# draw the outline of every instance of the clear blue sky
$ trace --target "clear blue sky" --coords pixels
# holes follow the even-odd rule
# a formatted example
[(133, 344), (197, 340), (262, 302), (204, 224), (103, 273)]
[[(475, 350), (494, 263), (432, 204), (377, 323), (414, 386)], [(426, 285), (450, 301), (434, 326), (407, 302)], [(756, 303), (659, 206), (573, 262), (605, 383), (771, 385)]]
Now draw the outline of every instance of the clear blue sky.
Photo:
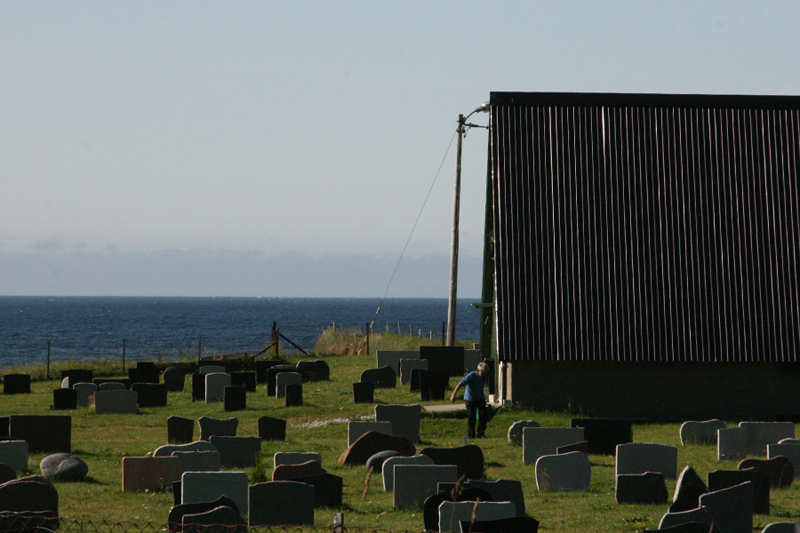
[[(0, 294), (97, 295), (382, 296), (453, 135), (457, 114), (471, 112), (495, 91), (631, 92), (800, 95), (800, 2), (655, 2), (455, 2), (277, 2), (57, 2), (0, 0)], [(389, 294), (393, 296), (447, 296), (455, 146), (451, 147)], [(472, 129), (464, 141), (460, 296), (479, 295), (486, 158), (486, 131)]]

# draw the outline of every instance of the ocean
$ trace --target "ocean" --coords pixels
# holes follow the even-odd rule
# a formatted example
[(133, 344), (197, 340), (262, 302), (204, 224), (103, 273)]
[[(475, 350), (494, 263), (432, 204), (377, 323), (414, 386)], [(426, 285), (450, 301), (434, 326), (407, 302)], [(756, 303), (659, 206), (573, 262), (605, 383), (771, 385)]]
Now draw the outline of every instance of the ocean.
[[(310, 351), (323, 331), (330, 327), (366, 330), (366, 324), (374, 319), (373, 332), (389, 331), (428, 338), (435, 344), (441, 344), (443, 323), (447, 320), (447, 298), (392, 298), (384, 301), (377, 316), (379, 298), (251, 298), (157, 297), (42, 297), (0, 296), (0, 368), (46, 362), (49, 354), (51, 362), (87, 359), (121, 358), (123, 354), (130, 361), (196, 357), (199, 348), (204, 356), (247, 352), (253, 356), (269, 344), (272, 327), (275, 322), (282, 335), (305, 351)], [(456, 337), (461, 340), (479, 340), (480, 311), (471, 305), (478, 299), (459, 299), (456, 315)], [(290, 353), (300, 353), (284, 340), (280, 350)]]

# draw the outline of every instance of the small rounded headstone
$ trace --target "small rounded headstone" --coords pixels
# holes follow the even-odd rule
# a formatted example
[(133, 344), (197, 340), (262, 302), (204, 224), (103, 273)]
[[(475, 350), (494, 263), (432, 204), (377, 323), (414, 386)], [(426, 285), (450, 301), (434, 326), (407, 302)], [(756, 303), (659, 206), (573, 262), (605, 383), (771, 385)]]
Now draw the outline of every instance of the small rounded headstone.
[(394, 450), (384, 450), (373, 455), (367, 460), (366, 465), (367, 470), (373, 469), (377, 473), (381, 473), (383, 464), (386, 459), (393, 457), (403, 456), (403, 454), (398, 451)]
[(171, 366), (164, 370), (163, 377), (164, 384), (169, 392), (178, 392), (183, 391), (185, 384), (185, 371), (177, 367)]
[(61, 388), (70, 388), (70, 381), (68, 376), (64, 378), (63, 378), (61, 382)]
[(88, 472), (88, 465), (81, 459), (69, 453), (59, 453), (47, 456), (41, 461), (40, 466), (42, 474), (45, 478), (66, 481), (82, 481)]

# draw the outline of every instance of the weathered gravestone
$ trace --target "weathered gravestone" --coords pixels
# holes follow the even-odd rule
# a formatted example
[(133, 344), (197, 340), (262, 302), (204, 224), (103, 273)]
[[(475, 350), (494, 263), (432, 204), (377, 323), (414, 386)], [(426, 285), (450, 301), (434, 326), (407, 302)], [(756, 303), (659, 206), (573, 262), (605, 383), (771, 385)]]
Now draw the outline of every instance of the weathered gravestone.
[(131, 390), (138, 394), (138, 405), (143, 408), (154, 407), (162, 407), (167, 405), (167, 385), (149, 382), (139, 382), (131, 384)]
[(449, 375), (444, 372), (433, 370), (418, 370), (415, 372), (418, 377), (419, 383), (420, 397), (422, 401), (445, 400), (445, 392), (449, 386)]
[(587, 455), (580, 452), (571, 452), (566, 454), (556, 455), (544, 455), (539, 457), (535, 464), (535, 472), (538, 491), (545, 492), (576, 491), (588, 490), (591, 479), (591, 466)]
[(750, 482), (752, 486), (752, 500), (751, 504), (752, 512), (756, 514), (770, 514), (770, 484), (769, 477), (763, 472), (753, 469), (746, 469), (744, 470), (721, 470), (709, 472), (707, 476), (708, 480), (708, 487), (710, 492), (718, 491), (736, 486), (746, 482)]
[(225, 436), (236, 436), (238, 425), (238, 419), (234, 418), (219, 419), (210, 417), (203, 416), (198, 419), (198, 424), (200, 431), (200, 440), (209, 440), (210, 437), (214, 435)]
[[(263, 526), (296, 525), (314, 525), (314, 507), (315, 495), (314, 486), (294, 481), (274, 481), (255, 484), (249, 487), (249, 496), (252, 508), (249, 514), (249, 523), (250, 527)], [(285, 503), (291, 501), (291, 506)]]
[(193, 435), (194, 423), (195, 423), (194, 419), (173, 415), (167, 418), (167, 422), (168, 442), (178, 444), (190, 443), (194, 440)]
[(537, 428), (541, 426), (537, 421), (530, 420), (515, 421), (508, 429), (507, 435), (509, 443), (518, 445), (522, 445), (523, 429), (527, 427), (533, 427)]
[(395, 464), (394, 469), (393, 505), (395, 509), (416, 508), (422, 510), (426, 499), (437, 492), (437, 484), (441, 482), (456, 482), (458, 478), (456, 465), (429, 465)]
[(123, 457), (122, 464), (122, 492), (159, 492), (164, 491), (171, 487), (172, 482), (181, 479), (181, 475), (179, 458), (170, 456), (171, 457)]
[(383, 461), (381, 470), (382, 474), (383, 487), (385, 492), (391, 492), (394, 488), (394, 467), (397, 465), (434, 465), (433, 459), (426, 455), (416, 455), (414, 456), (402, 456), (390, 457)]
[(260, 360), (256, 362), (256, 379), (257, 383), (267, 383), (267, 372), (270, 367), (281, 365), (285, 362), (278, 360)]
[(230, 507), (226, 506), (220, 506), (208, 511), (200, 513), (184, 514), (182, 518), (182, 533), (246, 533), (247, 527), (241, 516)]
[[(439, 531), (440, 526), (439, 507), (443, 502), (472, 502), (473, 506), (478, 502), (489, 502), (494, 501), (490, 494), (481, 489), (471, 488), (463, 488), (455, 493), (451, 490), (441, 490), (425, 499), (423, 506), (423, 518), (425, 531)], [(441, 483), (437, 486), (450, 485), (446, 483)], [(451, 522), (457, 525), (456, 521)]]
[(589, 453), (607, 455), (615, 455), (617, 444), (624, 444), (633, 442), (632, 421), (627, 419), (599, 418), (575, 418), (570, 421), (573, 428), (578, 427), (584, 428), (584, 439), (588, 441)]
[(370, 431), (381, 433), (385, 435), (393, 435), (392, 429), (392, 423), (387, 421), (380, 422), (374, 421), (358, 421), (350, 420), (348, 423), (348, 446), (350, 446), (359, 438), (366, 433)]
[(505, 533), (511, 531), (515, 533), (538, 533), (539, 522), (532, 517), (520, 516), (512, 518), (507, 518), (495, 520), (486, 520), (466, 521), (461, 521), (461, 531), (472, 531), (484, 533)]
[(400, 362), (402, 359), (415, 360), (420, 360), (420, 352), (417, 350), (376, 350), (376, 368), (381, 368), (387, 366), (393, 369), (397, 375), (399, 375), (400, 367)]
[(411, 442), (404, 438), (390, 435), (386, 435), (373, 431), (369, 431), (360, 437), (342, 453), (337, 462), (341, 465), (364, 465), (368, 459), (376, 453), (385, 450), (395, 450), (400, 452), (404, 455), (410, 456), (415, 455), (416, 451), (415, 447)]
[(697, 473), (692, 467), (687, 465), (678, 478), (676, 485), (672, 503), (669, 508), (669, 512), (673, 513), (691, 510), (699, 507), (699, 497), (708, 492), (708, 488)]
[(428, 370), (428, 360), (414, 359), (402, 359), (399, 361), (400, 375), (399, 374), (401, 385), (410, 385), (412, 377), (413, 370)]
[(450, 376), (462, 376), (464, 373), (464, 346), (420, 346), (420, 359), (428, 360), (428, 370), (433, 371), (443, 372)]
[(82, 481), (88, 473), (88, 465), (80, 458), (71, 454), (65, 453), (59, 453), (45, 456), (40, 463), (40, 469), (43, 477), (53, 480), (66, 481)]
[(509, 501), (515, 504), (517, 516), (525, 516), (525, 509), (524, 496), (521, 481), (512, 479), (501, 479), (495, 481), (471, 480), (463, 484), (464, 488), (476, 488), (484, 490), (490, 494), (493, 501)]
[(396, 374), (392, 367), (386, 366), (375, 369), (368, 369), (362, 372), (360, 379), (361, 382), (368, 382), (373, 384), (375, 388), (396, 388)]
[(715, 419), (704, 421), (687, 421), (682, 424), (679, 431), (681, 442), (683, 445), (692, 444), (717, 444), (717, 431), (721, 429), (726, 429), (726, 424), (721, 420)]
[(738, 470), (743, 470), (753, 468), (766, 474), (769, 478), (771, 487), (780, 488), (790, 487), (794, 479), (794, 471), (793, 466), (785, 456), (778, 456), (771, 459), (756, 459), (750, 458), (742, 460), (737, 467)]
[(78, 407), (88, 407), (91, 402), (90, 400), (98, 390), (97, 384), (81, 382), (73, 385), (72, 390), (76, 391), (77, 397), (76, 401)]
[(338, 508), (342, 507), (343, 478), (327, 473), (323, 473), (314, 475), (298, 477), (291, 480), (312, 485), (314, 488), (314, 507), (321, 507)]
[(293, 365), (285, 364), (281, 364), (270, 367), (267, 371), (267, 396), (276, 397), (276, 392), (277, 386), (276, 381), (276, 377), (279, 373), (286, 372), (296, 372), (296, 367)]
[(296, 464), (279, 464), (274, 467), (272, 477), (273, 481), (293, 480), (297, 478), (317, 475), (326, 474), (326, 470), (322, 468), (320, 461), (316, 460), (309, 460), (305, 462)]
[(31, 381), (31, 376), (27, 374), (5, 374), (3, 377), (4, 394), (12, 395), (15, 394), (29, 394), (31, 391), (30, 387)]
[(794, 438), (795, 434), (794, 429), (794, 423), (790, 422), (740, 422), (739, 427), (746, 430), (746, 446), (748, 456), (766, 456), (768, 444), (776, 444), (781, 440), (787, 438)]
[(700, 506), (706, 508), (711, 516), (714, 524), (721, 531), (727, 533), (751, 533), (753, 526), (753, 485), (749, 481), (736, 486), (705, 494), (700, 497)]
[(257, 420), (259, 437), (265, 440), (272, 440), (285, 441), (286, 437), (286, 420), (266, 416), (262, 416)]
[(461, 447), (447, 448), (429, 447), (421, 449), (419, 454), (431, 457), (436, 465), (453, 465), (457, 467), (457, 474), (459, 479), (464, 476), (471, 480), (475, 480), (482, 479), (484, 467), (484, 457), (482, 449), (478, 446), (473, 444), (469, 444)]
[(353, 384), (354, 403), (373, 403), (374, 399), (374, 390), (375, 386), (374, 383), (368, 382), (357, 382)]
[(717, 453), (718, 461), (731, 460), (739, 460), (745, 458), (747, 454), (747, 432), (745, 428), (737, 427), (731, 428), (719, 429), (717, 433)]
[(184, 444), (170, 444), (161, 446), (153, 452), (153, 457), (165, 457), (172, 456), (173, 452), (188, 451), (194, 452), (199, 451), (211, 451), (218, 452), (217, 448), (214, 445), (207, 441), (202, 440)]
[(71, 452), (71, 417), (67, 415), (9, 415), (8, 437), (12, 440), (23, 440), (28, 442), (30, 452)]
[(0, 441), (0, 462), (4, 463), (19, 472), (28, 472), (29, 445), (27, 441), (21, 440), (8, 440), (6, 441)]
[(171, 366), (164, 370), (163, 375), (163, 380), (168, 392), (183, 392), (185, 385), (186, 373), (182, 368)]
[(155, 384), (159, 383), (159, 373), (154, 362), (150, 362), (140, 361), (135, 368), (128, 369), (128, 374), (132, 384), (135, 383), (146, 383)]
[(667, 502), (668, 498), (668, 493), (664, 477), (661, 473), (653, 472), (647, 472), (640, 474), (624, 474), (616, 476), (615, 491), (615, 498), (618, 504), (663, 504)]
[(628, 474), (639, 474), (647, 472), (659, 472), (669, 479), (675, 479), (677, 475), (677, 448), (673, 446), (649, 443), (630, 443), (617, 445), (615, 475)]
[(445, 501), (440, 504), (439, 509), (439, 529), (442, 533), (461, 532), (460, 521), (468, 521), (474, 518), (478, 520), (494, 520), (506, 518), (512, 518), (516, 516), (515, 505), (510, 502), (451, 502)]
[(246, 472), (184, 472), (181, 478), (181, 487), (182, 503), (198, 503), (210, 501), (222, 496), (226, 496), (235, 502), (241, 514), (248, 514), (249, 510), (248, 501), (248, 493), (249, 481)]
[(767, 447), (767, 458), (772, 459), (783, 455), (792, 464), (794, 472), (794, 479), (800, 478), (800, 445), (796, 444), (789, 444), (780, 443), (776, 444), (769, 444)]
[(261, 449), (261, 439), (257, 437), (222, 436), (214, 435), (209, 438), (209, 442), (215, 446), (221, 455), (221, 463), (223, 467), (236, 468), (246, 468), (255, 466), (257, 457)]
[(698, 531), (705, 533), (718, 532), (719, 530), (715, 527), (712, 531), (713, 519), (708, 509), (704, 507), (699, 507), (695, 509), (679, 512), (668, 512), (663, 515), (660, 521), (658, 531), (666, 530), (667, 531), (695, 531), (693, 524), (700, 524)]
[(322, 454), (315, 452), (276, 452), (273, 457), (273, 463), (275, 467), (282, 465), (297, 465), (311, 461), (315, 461), (322, 465)]
[(230, 374), (217, 372), (205, 374), (205, 403), (207, 404), (217, 402), (222, 402), (224, 398), (224, 389), (231, 385), (231, 378)]
[(244, 388), (248, 392), (256, 392), (256, 376), (255, 372), (249, 371), (243, 372), (230, 372), (232, 386), (239, 386)]
[(210, 451), (173, 451), (171, 456), (178, 458), (180, 466), (180, 474), (190, 471), (198, 471), (213, 472), (220, 471), (222, 465), (220, 452), (208, 450)]
[(57, 526), (59, 513), (58, 506), (58, 493), (53, 484), (40, 476), (32, 476), (9, 481), (0, 485), (0, 513), (11, 512), (23, 513), (28, 512), (36, 513), (41, 512), (46, 516), (54, 520), (48, 522), (48, 528), (54, 530)]
[(226, 496), (221, 496), (211, 501), (185, 504), (177, 504), (172, 507), (168, 515), (168, 526), (170, 533), (180, 533), (184, 515), (202, 513), (215, 509), (221, 506), (226, 506), (232, 509), (236, 515), (242, 516), (235, 502)]
[(285, 387), (285, 406), (288, 407), (302, 406), (303, 402), (302, 397), (302, 384), (298, 383), (294, 384), (289, 382)]
[(534, 464), (538, 458), (544, 455), (555, 455), (558, 447), (584, 441), (584, 428), (554, 428), (532, 427), (523, 427), (522, 431), (523, 437), (522, 441), (523, 447), (523, 460), (524, 464)]
[(223, 399), (223, 410), (226, 412), (241, 411), (246, 409), (246, 389), (241, 386), (232, 385), (224, 388)]
[(297, 370), (302, 376), (304, 383), (309, 382), (326, 381), (330, 379), (330, 366), (323, 360), (320, 359), (315, 361), (300, 361), (297, 365)]
[(124, 389), (119, 390), (106, 391), (98, 390), (94, 395), (94, 402), (95, 412), (99, 414), (136, 414), (138, 411), (138, 393)]
[(77, 408), (77, 392), (72, 389), (59, 388), (53, 390), (53, 410), (72, 410)]

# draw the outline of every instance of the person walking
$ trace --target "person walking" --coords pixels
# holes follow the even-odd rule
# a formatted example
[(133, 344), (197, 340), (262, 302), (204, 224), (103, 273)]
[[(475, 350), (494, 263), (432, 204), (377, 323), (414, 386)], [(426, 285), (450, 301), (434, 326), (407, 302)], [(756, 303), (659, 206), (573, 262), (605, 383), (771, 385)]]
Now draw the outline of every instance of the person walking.
[(468, 418), (468, 438), (486, 439), (485, 432), (487, 421), (487, 415), (486, 400), (483, 389), (488, 380), (488, 365), (482, 361), (478, 365), (476, 370), (468, 373), (456, 386), (451, 394), (450, 401), (454, 403), (458, 390), (463, 386), (465, 387), (464, 398), (467, 410)]

